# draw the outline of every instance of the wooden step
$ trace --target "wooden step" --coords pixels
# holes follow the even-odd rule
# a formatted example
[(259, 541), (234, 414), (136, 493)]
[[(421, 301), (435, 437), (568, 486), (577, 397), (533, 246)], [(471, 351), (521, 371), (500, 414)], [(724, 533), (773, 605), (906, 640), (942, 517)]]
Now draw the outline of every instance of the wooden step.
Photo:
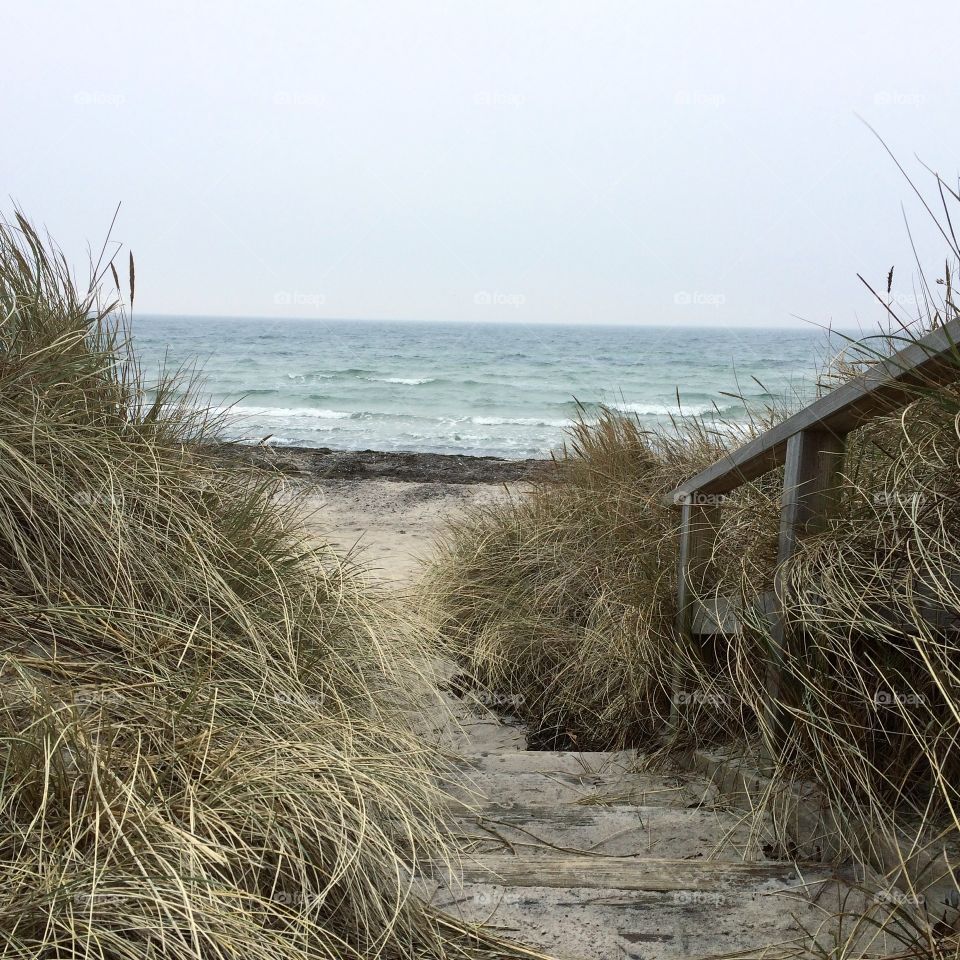
[[(654, 890), (518, 885), (508, 886), (491, 882), (436, 883), (424, 893), (433, 906), (463, 922), (485, 923), (503, 936), (565, 960), (677, 960), (713, 956), (793, 956), (803, 940), (803, 928), (820, 932), (824, 955), (835, 945), (830, 939), (835, 929), (823, 926), (824, 910), (841, 903), (852, 912), (866, 906), (861, 893), (833, 880), (827, 870), (805, 872), (802, 880), (785, 870), (780, 878), (751, 877), (749, 882), (728, 882), (724, 872), (711, 876), (714, 889), (704, 890), (707, 878), (701, 868), (699, 879), (677, 874), (661, 862), (660, 876), (642, 885), (671, 888)], [(674, 886), (664, 879), (700, 883), (700, 890)], [(887, 945), (878, 940), (864, 946), (880, 950)]]
[(522, 852), (524, 856), (539, 857), (557, 849), (607, 855), (685, 858), (710, 858), (763, 860), (763, 839), (755, 837), (742, 815), (710, 809), (661, 806), (633, 806), (567, 805), (557, 808), (532, 807), (524, 808), (514, 806), (487, 807), (479, 814), (458, 814), (450, 826), (462, 849), (486, 853), (498, 850)]
[(461, 756), (458, 765), (467, 770), (478, 769), (491, 773), (551, 773), (577, 775), (626, 773), (632, 771), (638, 762), (637, 753), (632, 750), (612, 752), (562, 752), (517, 750), (501, 751), (488, 750), (469, 753)]
[[(553, 808), (569, 804), (588, 805), (665, 805), (674, 806), (711, 805), (716, 797), (716, 789), (706, 781), (695, 778), (673, 778), (655, 774), (627, 773), (613, 769), (609, 772), (568, 772), (562, 769), (552, 772), (517, 772), (494, 765), (492, 770), (476, 764), (462, 771), (463, 776), (444, 785), (453, 808), (459, 810), (480, 809), (491, 806), (502, 808), (513, 806), (523, 808), (542, 807)], [(528, 754), (520, 753), (515, 763), (521, 767)]]
[(484, 923), (507, 938), (565, 960), (684, 960), (711, 955), (758, 955), (772, 943), (792, 952), (804, 937), (802, 927), (817, 930), (829, 908), (857, 910), (856, 893), (826, 867), (765, 860), (759, 843), (718, 798), (716, 788), (703, 777), (638, 771), (639, 759), (631, 752), (611, 753), (527, 751), (523, 730), (461, 702), (420, 713), (417, 725), (451, 755), (461, 753), (448, 777), (450, 820), (461, 858), (455, 865), (418, 863), (413, 887), (435, 908), (459, 922)]
[(584, 888), (656, 892), (679, 891), (718, 893), (772, 881), (787, 883), (798, 878), (796, 865), (782, 861), (742, 862), (597, 856), (551, 852), (535, 858), (496, 853), (463, 859), (460, 870), (450, 877), (447, 866), (438, 864), (424, 868), (423, 875), (465, 883), (488, 883), (511, 887)]

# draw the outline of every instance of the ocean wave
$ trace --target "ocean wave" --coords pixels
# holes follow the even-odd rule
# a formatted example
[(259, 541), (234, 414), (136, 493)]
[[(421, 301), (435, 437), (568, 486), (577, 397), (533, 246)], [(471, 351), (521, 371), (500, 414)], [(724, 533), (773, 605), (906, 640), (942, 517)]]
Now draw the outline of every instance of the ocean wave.
[(666, 416), (670, 415), (691, 416), (697, 416), (714, 411), (714, 407), (712, 403), (690, 404), (664, 404), (644, 402), (622, 402), (607, 405), (612, 409), (622, 413), (630, 413), (642, 416)]
[(349, 411), (312, 407), (271, 407), (235, 405), (230, 408), (232, 412), (245, 417), (269, 417), (274, 419), (295, 420), (392, 421), (422, 421), (439, 423), (449, 418), (440, 417), (424, 417), (412, 412), (364, 411)]
[(557, 430), (571, 427), (577, 412), (585, 413), (590, 420), (605, 407), (621, 413), (652, 417), (685, 416), (698, 416), (714, 411), (713, 405), (708, 403), (676, 405), (634, 401), (605, 404), (600, 403), (564, 404), (572, 415), (566, 417), (482, 415), (446, 416), (430, 416), (418, 411), (376, 411), (360, 410), (348, 411), (323, 407), (278, 407), (238, 404), (230, 408), (233, 413), (245, 418), (265, 418), (302, 423), (308, 421), (421, 422), (457, 426), (520, 427), (545, 428)]
[(473, 416), (468, 419), (471, 424), (496, 426), (501, 425), (535, 426), (548, 427), (566, 427), (571, 425), (571, 419), (545, 419), (533, 417), (518, 417), (514, 418), (494, 416)]
[(240, 405), (233, 405), (231, 411), (242, 416), (263, 416), (302, 419), (349, 419), (354, 415), (348, 412), (329, 409), (324, 409), (308, 407), (287, 408), (277, 407), (260, 407)]
[(392, 384), (419, 385), (435, 382), (436, 378), (429, 377), (421, 378), (385, 377), (361, 377), (361, 379), (371, 382), (380, 382)]

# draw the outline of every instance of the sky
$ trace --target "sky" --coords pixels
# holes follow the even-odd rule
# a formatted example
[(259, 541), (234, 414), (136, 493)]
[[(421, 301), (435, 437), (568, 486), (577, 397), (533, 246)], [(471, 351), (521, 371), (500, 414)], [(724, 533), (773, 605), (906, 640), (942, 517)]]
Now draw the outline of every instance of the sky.
[(960, 13), (957, 2), (656, 2), (405, 2), (149, 2), (0, 2), (5, 43), (0, 90), (0, 175), (7, 217), (15, 204), (52, 234), (84, 277), (87, 245), (99, 248), (119, 202), (114, 238), (137, 259), (136, 313), (238, 316), (719, 325), (873, 324), (882, 314), (856, 275), (881, 288), (892, 265), (896, 300), (909, 310), (916, 274), (904, 214), (926, 270), (941, 271), (946, 250), (910, 187), (867, 124), (874, 128), (929, 198), (936, 184), (920, 160), (956, 186), (960, 162), (960, 92), (955, 59)]

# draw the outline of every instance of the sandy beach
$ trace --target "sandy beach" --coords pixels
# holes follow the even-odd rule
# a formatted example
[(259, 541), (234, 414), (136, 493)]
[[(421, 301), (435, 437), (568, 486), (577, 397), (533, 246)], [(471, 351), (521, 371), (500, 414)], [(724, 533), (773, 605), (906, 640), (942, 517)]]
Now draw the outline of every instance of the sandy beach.
[(472, 505), (485, 504), (509, 497), (518, 487), (492, 483), (459, 484), (444, 482), (418, 482), (379, 480), (324, 480), (313, 483), (303, 512), (305, 524), (318, 541), (328, 542), (361, 560), (372, 577), (401, 589), (415, 581), (445, 522)]
[(226, 444), (218, 451), (225, 457), (280, 471), (308, 491), (303, 510), (303, 522), (316, 541), (329, 543), (362, 562), (371, 577), (399, 589), (414, 582), (445, 523), (473, 505), (489, 504), (518, 494), (526, 485), (547, 473), (549, 461), (378, 451), (341, 451), (324, 448), (273, 447)]

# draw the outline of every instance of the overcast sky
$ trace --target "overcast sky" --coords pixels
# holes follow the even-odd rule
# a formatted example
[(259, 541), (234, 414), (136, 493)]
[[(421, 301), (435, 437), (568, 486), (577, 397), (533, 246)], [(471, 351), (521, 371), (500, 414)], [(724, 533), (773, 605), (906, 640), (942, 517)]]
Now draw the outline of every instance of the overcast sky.
[(795, 316), (845, 326), (878, 317), (856, 274), (881, 284), (892, 263), (905, 300), (915, 273), (900, 205), (904, 202), (923, 256), (936, 271), (945, 257), (906, 183), (858, 115), (874, 126), (922, 185), (930, 182), (914, 154), (955, 184), (960, 166), (960, 91), (956, 60), (960, 4), (837, 2), (479, 2), (343, 2), (23, 3), (3, 0), (0, 181), (8, 198), (51, 231), (79, 266), (87, 242), (99, 245), (118, 201), (123, 204), (114, 236), (134, 251), (138, 269), (138, 313), (611, 323), (792, 324)]

